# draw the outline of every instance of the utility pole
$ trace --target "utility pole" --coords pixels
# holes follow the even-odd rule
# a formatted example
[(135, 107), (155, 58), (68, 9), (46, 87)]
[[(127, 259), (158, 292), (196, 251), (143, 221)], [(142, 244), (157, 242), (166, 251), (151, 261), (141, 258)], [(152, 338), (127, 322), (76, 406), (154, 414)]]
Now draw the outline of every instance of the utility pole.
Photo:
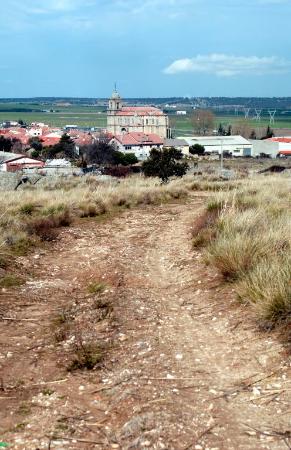
[(222, 139), (220, 140), (221, 146), (221, 160), (220, 158), (221, 166), (221, 172), (223, 169), (223, 141)]

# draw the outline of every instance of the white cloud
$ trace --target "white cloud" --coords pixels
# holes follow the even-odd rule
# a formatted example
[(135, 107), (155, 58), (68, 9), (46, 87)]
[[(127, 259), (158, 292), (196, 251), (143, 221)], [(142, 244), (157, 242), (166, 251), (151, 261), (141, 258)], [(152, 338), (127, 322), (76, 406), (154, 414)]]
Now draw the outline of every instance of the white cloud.
[(242, 74), (260, 75), (273, 73), (285, 73), (291, 71), (291, 61), (279, 58), (274, 56), (270, 57), (244, 56), (237, 56), (222, 54), (211, 54), (209, 55), (198, 55), (192, 58), (186, 58), (177, 60), (164, 69), (164, 73), (169, 74), (187, 73), (188, 72), (214, 74), (223, 77), (229, 77)]

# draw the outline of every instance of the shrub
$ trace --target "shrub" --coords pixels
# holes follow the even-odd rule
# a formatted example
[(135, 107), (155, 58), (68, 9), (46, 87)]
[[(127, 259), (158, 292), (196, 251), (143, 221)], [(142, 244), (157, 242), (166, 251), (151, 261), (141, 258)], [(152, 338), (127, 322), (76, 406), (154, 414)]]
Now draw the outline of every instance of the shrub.
[(7, 274), (0, 278), (0, 288), (4, 288), (17, 287), (23, 284), (24, 282), (24, 280), (18, 276), (17, 276), (13, 274)]
[(258, 238), (257, 239), (245, 233), (232, 235), (226, 234), (218, 235), (214, 242), (211, 243), (208, 249), (207, 256), (208, 261), (218, 268), (224, 277), (234, 279), (238, 278), (242, 276), (256, 265), (261, 258), (266, 257), (269, 253), (269, 248), (268, 243)]
[(56, 224), (53, 217), (47, 217), (45, 218), (36, 218), (30, 221), (27, 225), (27, 230), (29, 234), (38, 236), (41, 240), (46, 241), (50, 241), (55, 240), (58, 234), (56, 230), (55, 231), (56, 225)]
[(96, 342), (92, 343), (86, 343), (81, 340), (75, 344), (74, 351), (74, 356), (68, 368), (69, 371), (74, 371), (80, 369), (84, 369), (91, 370), (97, 367), (102, 361), (104, 357), (105, 349), (104, 345), (100, 343)]
[(31, 203), (26, 203), (22, 205), (19, 209), (19, 211), (21, 214), (30, 215), (32, 214), (35, 208), (35, 205)]
[(41, 217), (36, 217), (30, 220), (27, 225), (27, 230), (29, 234), (38, 236), (41, 240), (46, 241), (51, 241), (57, 238), (58, 233), (56, 228), (70, 225), (71, 221), (71, 217), (67, 209), (57, 214), (49, 216)]
[(291, 313), (291, 285), (290, 281), (291, 267), (291, 257), (289, 255), (281, 259), (272, 259), (271, 265), (269, 260), (263, 260), (249, 273), (243, 279), (238, 286), (238, 292), (240, 299), (244, 300), (253, 305), (259, 317), (268, 322), (273, 322), (290, 317)]
[(106, 288), (106, 284), (102, 282), (91, 282), (88, 287), (88, 289), (87, 287), (88, 293), (93, 294), (102, 293)]

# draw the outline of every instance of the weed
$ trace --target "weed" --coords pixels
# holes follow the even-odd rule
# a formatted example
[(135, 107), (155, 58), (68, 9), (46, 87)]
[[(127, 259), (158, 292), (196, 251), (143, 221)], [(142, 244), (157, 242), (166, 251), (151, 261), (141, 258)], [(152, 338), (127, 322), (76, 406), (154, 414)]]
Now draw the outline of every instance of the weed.
[(50, 396), (54, 394), (54, 391), (48, 388), (44, 389), (44, 391), (43, 389), (42, 394), (46, 396)]
[(80, 338), (76, 343), (74, 349), (74, 356), (68, 368), (69, 371), (74, 371), (80, 369), (84, 369), (91, 370), (97, 367), (102, 361), (104, 357), (105, 350), (105, 346), (98, 342), (93, 342), (95, 343), (89, 342), (87, 343), (82, 341)]
[(35, 205), (32, 203), (25, 203), (19, 208), (19, 212), (22, 214), (27, 215), (32, 215), (33, 212), (35, 208)]
[(6, 288), (17, 287), (23, 284), (25, 281), (21, 278), (13, 274), (7, 274), (0, 278), (0, 288)]
[(95, 294), (102, 293), (106, 288), (107, 287), (105, 283), (96, 281), (97, 282), (91, 282), (88, 287), (87, 289), (88, 293), (93, 294)]
[(24, 430), (27, 425), (27, 423), (23, 422), (21, 423), (19, 423), (15, 425), (11, 431), (12, 432), (20, 432)]
[(99, 318), (99, 321), (103, 320), (108, 317), (112, 313), (113, 309), (112, 303), (107, 299), (103, 297), (99, 297), (95, 299), (94, 304), (94, 308), (98, 310), (99, 315), (98, 320)]
[(31, 407), (28, 403), (24, 402), (22, 403), (21, 403), (17, 411), (17, 414), (24, 415), (29, 415), (31, 412)]
[(71, 310), (72, 309), (62, 309), (56, 316), (53, 320), (52, 326), (54, 330), (55, 328), (54, 334), (54, 338), (56, 343), (62, 342), (63, 341), (67, 339), (71, 330), (72, 322), (74, 320), (74, 316)]

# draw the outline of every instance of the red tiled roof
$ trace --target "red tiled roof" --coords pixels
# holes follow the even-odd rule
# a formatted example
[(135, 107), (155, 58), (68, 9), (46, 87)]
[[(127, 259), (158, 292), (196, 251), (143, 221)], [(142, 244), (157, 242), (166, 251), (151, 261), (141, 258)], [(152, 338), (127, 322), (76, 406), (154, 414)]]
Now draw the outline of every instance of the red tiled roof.
[(287, 150), (281, 150), (280, 149), (279, 154), (285, 155), (288, 156), (286, 155), (291, 155), (291, 149)]
[(145, 107), (141, 106), (143, 107), (122, 107), (121, 110), (116, 113), (117, 116), (132, 116), (136, 115), (141, 116), (161, 116), (165, 114), (162, 111), (157, 108), (153, 107)]
[(42, 136), (41, 139), (42, 144), (44, 147), (48, 146), (52, 146), (56, 144), (60, 141), (60, 137), (50, 137)]
[(291, 137), (280, 137), (276, 138), (271, 138), (267, 140), (269, 140), (275, 142), (287, 143), (291, 143)]
[(138, 132), (133, 132), (131, 133), (125, 133), (121, 135), (116, 135), (115, 138), (123, 145), (142, 145), (140, 144), (147, 145), (162, 145), (164, 140), (157, 135), (155, 134), (146, 134)]

